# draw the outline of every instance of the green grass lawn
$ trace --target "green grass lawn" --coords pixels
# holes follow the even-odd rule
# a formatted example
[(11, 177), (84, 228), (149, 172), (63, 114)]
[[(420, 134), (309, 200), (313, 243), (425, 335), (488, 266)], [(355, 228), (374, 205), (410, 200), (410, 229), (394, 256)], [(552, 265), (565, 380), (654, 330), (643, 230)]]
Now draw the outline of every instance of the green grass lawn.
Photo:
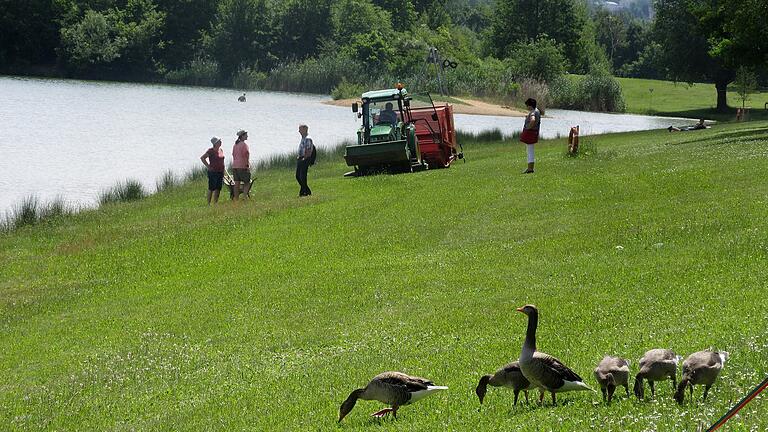
[[(725, 114), (715, 111), (717, 93), (714, 84), (697, 83), (690, 85), (686, 83), (676, 83), (669, 81), (627, 78), (616, 78), (621, 85), (626, 104), (626, 111), (632, 113), (677, 116), (692, 118), (704, 117), (721, 121), (731, 121), (735, 119), (735, 107), (741, 107), (742, 103), (732, 83), (727, 93), (729, 107), (733, 107), (732, 112)], [(746, 106), (751, 108), (749, 114), (752, 120), (768, 120), (768, 113), (765, 109), (765, 105), (768, 101), (768, 92), (756, 92), (751, 94)]]
[[(311, 198), (300, 199), (291, 169), (259, 171), (252, 201), (205, 207), (203, 180), (132, 203), (116, 204), (0, 236), (0, 430), (136, 430), (511, 431), (689, 431), (713, 422), (768, 374), (768, 169), (768, 122), (751, 122), (686, 133), (656, 131), (582, 138), (586, 155), (566, 158), (564, 139), (538, 145), (536, 175), (520, 175), (526, 153), (519, 143), (465, 143), (467, 159), (446, 170), (343, 179), (344, 163), (322, 163), (310, 171)], [(599, 393), (558, 394), (559, 405), (512, 404), (513, 392), (491, 387), (481, 410), (474, 389), (480, 377), (519, 356), (527, 319), (513, 309), (530, 302), (540, 307), (539, 348), (560, 358), (596, 389), (592, 371), (606, 353), (630, 358), (633, 377), (644, 351), (663, 346), (684, 356), (707, 347), (730, 351), (731, 357), (705, 403), (696, 400), (677, 406), (668, 383), (658, 383), (656, 398), (642, 402), (620, 395), (610, 407), (603, 404)], [(432, 379), (450, 390), (401, 409), (397, 420), (373, 420), (367, 415), (383, 405), (361, 400), (340, 426), (336, 422), (339, 405), (350, 392), (384, 370), (400, 370)], [(721, 431), (755, 431), (768, 429), (768, 394), (753, 401)]]

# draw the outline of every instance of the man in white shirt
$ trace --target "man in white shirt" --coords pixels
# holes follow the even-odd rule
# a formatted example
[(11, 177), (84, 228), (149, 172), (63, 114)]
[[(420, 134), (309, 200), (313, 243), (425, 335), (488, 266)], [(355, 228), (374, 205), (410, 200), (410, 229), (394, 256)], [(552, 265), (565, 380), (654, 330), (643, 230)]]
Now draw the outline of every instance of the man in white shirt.
[(313, 152), (316, 151), (312, 139), (308, 135), (308, 126), (304, 124), (300, 125), (298, 130), (302, 138), (299, 145), (298, 152), (296, 174), (296, 179), (300, 186), (299, 197), (310, 196), (312, 193), (307, 183), (307, 176), (309, 167), (312, 162), (311, 160)]

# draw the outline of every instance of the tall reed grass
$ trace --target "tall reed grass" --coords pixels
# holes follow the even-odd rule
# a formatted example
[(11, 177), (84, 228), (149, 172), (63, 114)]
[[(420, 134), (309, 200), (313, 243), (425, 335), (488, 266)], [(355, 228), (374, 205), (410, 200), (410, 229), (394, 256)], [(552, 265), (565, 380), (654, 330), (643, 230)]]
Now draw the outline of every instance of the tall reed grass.
[(483, 131), (478, 133), (461, 131), (462, 130), (457, 131), (456, 136), (457, 141), (463, 145), (472, 144), (485, 144), (511, 140), (518, 141), (521, 132), (518, 129), (510, 134), (505, 134), (501, 129), (495, 128), (497, 129)]
[(156, 192), (161, 192), (173, 189), (177, 187), (182, 184), (182, 181), (176, 176), (172, 170), (167, 170), (156, 182)]
[(67, 204), (62, 198), (58, 198), (46, 203), (41, 202), (38, 197), (33, 195), (24, 198), (9, 210), (0, 221), (0, 232), (9, 232), (27, 226), (33, 225), (75, 213), (77, 209)]
[(143, 186), (138, 180), (129, 179), (119, 183), (108, 190), (104, 191), (99, 195), (98, 202), (100, 206), (106, 205), (112, 203), (134, 201), (145, 197), (148, 195)]
[[(257, 170), (282, 169), (295, 169), (297, 157), (295, 153), (283, 153), (273, 155), (256, 163), (254, 168)], [(317, 154), (316, 163), (331, 161), (338, 161), (343, 157), (346, 145), (355, 144), (350, 140), (346, 140), (328, 148), (317, 148)]]

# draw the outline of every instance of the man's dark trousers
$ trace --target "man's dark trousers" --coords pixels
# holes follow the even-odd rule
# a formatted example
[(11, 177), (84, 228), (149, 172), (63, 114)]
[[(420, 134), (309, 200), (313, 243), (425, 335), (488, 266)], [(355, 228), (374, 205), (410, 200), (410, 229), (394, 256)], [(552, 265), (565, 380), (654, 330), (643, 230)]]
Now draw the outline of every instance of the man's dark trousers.
[(311, 195), (311, 191), (307, 183), (307, 178), (308, 170), (310, 165), (309, 160), (306, 159), (302, 160), (297, 160), (296, 175), (296, 179), (300, 185), (300, 189), (299, 196), (306, 196)]

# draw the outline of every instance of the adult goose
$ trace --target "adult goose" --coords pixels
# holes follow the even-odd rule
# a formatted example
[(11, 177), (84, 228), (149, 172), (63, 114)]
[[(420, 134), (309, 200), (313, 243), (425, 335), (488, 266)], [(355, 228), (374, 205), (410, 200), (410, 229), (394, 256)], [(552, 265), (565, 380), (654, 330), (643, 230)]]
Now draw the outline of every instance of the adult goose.
[(729, 356), (728, 352), (719, 352), (707, 350), (691, 354), (683, 361), (682, 368), (682, 377), (673, 398), (679, 403), (682, 404), (684, 400), (684, 392), (687, 385), (689, 387), (691, 398), (693, 397), (693, 385), (700, 384), (705, 386), (702, 400), (706, 400), (707, 395), (709, 390), (714, 383)]
[(365, 387), (354, 390), (342, 404), (339, 411), (339, 423), (352, 410), (358, 399), (367, 400), (375, 400), (391, 406), (371, 414), (376, 417), (382, 417), (391, 412), (395, 418), (399, 407), (413, 403), (433, 393), (449, 389), (444, 386), (435, 386), (433, 382), (427, 379), (408, 375), (402, 372), (388, 371), (375, 376)]
[(605, 356), (598, 365), (594, 371), (594, 375), (601, 388), (604, 402), (607, 395), (607, 402), (610, 403), (615, 390), (618, 385), (625, 387), (626, 395), (629, 396), (628, 382), (629, 378), (629, 364), (627, 360), (619, 357), (609, 356)]
[(490, 385), (494, 387), (505, 387), (513, 389), (514, 395), (514, 405), (516, 405), (520, 391), (525, 391), (526, 403), (528, 400), (528, 390), (534, 388), (528, 380), (523, 375), (518, 361), (514, 361), (497, 370), (493, 375), (490, 374), (482, 376), (476, 389), (476, 393), (481, 405), (487, 392), (487, 386)]
[(633, 388), (634, 394), (640, 399), (644, 399), (644, 388), (643, 379), (647, 380), (651, 389), (652, 396), (655, 396), (654, 382), (671, 379), (673, 392), (676, 386), (676, 374), (677, 368), (680, 358), (672, 351), (668, 349), (651, 349), (645, 353), (639, 362), (639, 366), (640, 370), (636, 376)]
[(525, 378), (529, 380), (533, 386), (541, 389), (540, 402), (543, 401), (544, 392), (551, 392), (553, 405), (556, 404), (556, 393), (570, 391), (593, 390), (583, 382), (582, 378), (556, 358), (536, 350), (536, 331), (538, 323), (538, 309), (532, 305), (527, 305), (516, 309), (528, 316), (528, 323), (526, 336), (519, 360), (520, 368)]

